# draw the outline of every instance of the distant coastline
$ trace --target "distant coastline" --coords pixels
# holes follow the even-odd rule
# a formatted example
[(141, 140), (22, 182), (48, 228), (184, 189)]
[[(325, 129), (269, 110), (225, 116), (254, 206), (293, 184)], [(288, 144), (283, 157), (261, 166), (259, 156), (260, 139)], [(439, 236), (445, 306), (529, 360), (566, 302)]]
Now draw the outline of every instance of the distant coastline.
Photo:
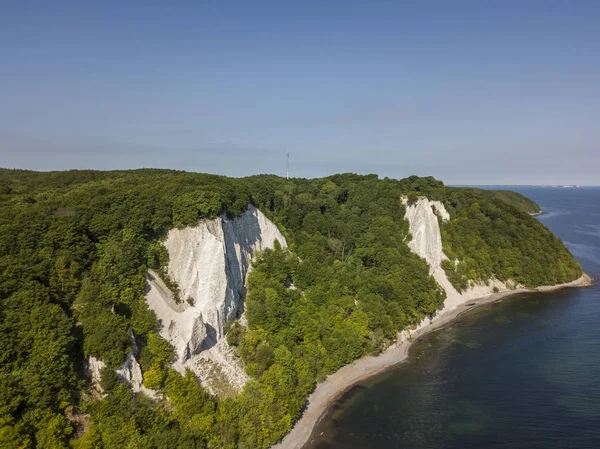
[(539, 287), (535, 289), (522, 288), (500, 292), (472, 300), (467, 301), (454, 309), (440, 312), (429, 324), (423, 326), (412, 332), (404, 331), (404, 336), (408, 332), (409, 336), (403, 339), (377, 356), (367, 356), (353, 362), (327, 377), (325, 381), (319, 384), (308, 399), (308, 404), (303, 414), (292, 429), (281, 442), (270, 447), (274, 449), (302, 449), (311, 439), (315, 428), (333, 404), (354, 385), (368, 378), (383, 372), (403, 362), (407, 359), (410, 347), (418, 338), (452, 324), (459, 317), (466, 312), (481, 305), (493, 303), (513, 295), (522, 293), (545, 292), (566, 288), (586, 287), (592, 285), (592, 279), (584, 272), (581, 277), (568, 283)]

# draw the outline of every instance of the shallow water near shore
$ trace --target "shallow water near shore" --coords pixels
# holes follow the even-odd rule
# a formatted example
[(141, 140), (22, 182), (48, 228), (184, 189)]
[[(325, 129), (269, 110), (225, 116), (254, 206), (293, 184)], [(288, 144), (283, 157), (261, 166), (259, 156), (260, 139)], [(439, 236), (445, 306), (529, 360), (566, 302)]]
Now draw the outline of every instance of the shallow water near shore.
[[(516, 295), (497, 303), (481, 306), (463, 315), (452, 325), (422, 337), (411, 348), (406, 362), (353, 388), (332, 407), (317, 427), (307, 448), (313, 449), (502, 447), (507, 448), (600, 448), (600, 289), (596, 283), (593, 287)], [(563, 239), (586, 272), (596, 279), (600, 278), (600, 188), (571, 189), (514, 188), (538, 202), (545, 213), (536, 218)]]

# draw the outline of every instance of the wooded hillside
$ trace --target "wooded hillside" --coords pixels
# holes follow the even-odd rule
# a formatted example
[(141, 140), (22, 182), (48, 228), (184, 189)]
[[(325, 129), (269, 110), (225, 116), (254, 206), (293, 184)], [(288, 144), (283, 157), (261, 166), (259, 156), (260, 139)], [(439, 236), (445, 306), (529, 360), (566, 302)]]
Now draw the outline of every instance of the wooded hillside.
[[(410, 238), (401, 196), (424, 196), (443, 201), (452, 219), (441, 227), (445, 252), (453, 262), (444, 268), (457, 289), (493, 277), (533, 286), (566, 282), (579, 277), (582, 271), (562, 242), (506, 195), (475, 189), (448, 188), (434, 178), (380, 179), (375, 175), (342, 174), (320, 179), (286, 179), (265, 175), (239, 179), (175, 171), (146, 169), (114, 172), (79, 171), (42, 173), (0, 169), (0, 446), (8, 448), (235, 448), (264, 448), (279, 440), (299, 417), (304, 401), (318, 380), (364, 354), (380, 352), (402, 328), (417, 323), (441, 305), (445, 295), (429, 275), (427, 263), (409, 250), (405, 240)], [(242, 213), (251, 202), (279, 226), (290, 248), (269, 250), (261, 254), (250, 277), (246, 306), (249, 328), (231, 323), (227, 340), (238, 349), (252, 379), (239, 396), (215, 399), (199, 386), (191, 371), (184, 377), (169, 367), (174, 350), (158, 335), (156, 318), (144, 301), (145, 275), (148, 268), (158, 269), (169, 261), (159, 241), (174, 226), (193, 225), (202, 219)], [(104, 370), (102, 383), (107, 395), (104, 399), (91, 396), (84, 370), (86, 357), (94, 356), (117, 368), (131, 349), (128, 327), (135, 333), (145, 385), (163, 392), (166, 398), (154, 402), (119, 382), (111, 369)]]

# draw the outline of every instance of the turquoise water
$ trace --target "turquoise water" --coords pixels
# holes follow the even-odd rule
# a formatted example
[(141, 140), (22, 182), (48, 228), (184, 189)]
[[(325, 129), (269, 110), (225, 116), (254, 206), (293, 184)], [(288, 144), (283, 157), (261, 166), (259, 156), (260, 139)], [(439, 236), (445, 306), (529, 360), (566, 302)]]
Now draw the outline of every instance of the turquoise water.
[[(426, 336), (413, 345), (407, 362), (352, 389), (329, 412), (319, 425), (308, 448), (312, 449), (413, 448), (600, 448), (600, 287), (596, 286), (584, 289), (570, 289), (549, 293), (522, 294), (498, 303), (478, 308), (465, 315), (452, 326)], [(538, 219), (563, 239), (586, 272), (596, 278), (600, 278), (600, 188), (575, 189), (521, 188), (511, 187), (537, 201), (545, 212)]]

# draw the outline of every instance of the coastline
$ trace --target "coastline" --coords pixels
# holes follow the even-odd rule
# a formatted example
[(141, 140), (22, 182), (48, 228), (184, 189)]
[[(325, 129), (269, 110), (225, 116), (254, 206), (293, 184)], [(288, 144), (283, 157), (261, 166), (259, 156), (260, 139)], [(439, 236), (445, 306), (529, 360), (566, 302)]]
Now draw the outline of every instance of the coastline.
[(414, 341), (422, 336), (440, 329), (453, 322), (462, 314), (476, 307), (496, 302), (514, 294), (537, 292), (547, 292), (565, 288), (584, 287), (592, 285), (592, 279), (584, 272), (581, 277), (568, 283), (540, 287), (533, 289), (520, 288), (513, 290), (507, 290), (471, 300), (467, 300), (453, 309), (440, 312), (428, 323), (418, 327), (413, 331), (403, 331), (399, 341), (377, 356), (367, 356), (357, 360), (328, 376), (322, 383), (318, 384), (307, 400), (308, 404), (302, 415), (291, 430), (280, 443), (270, 447), (274, 449), (302, 449), (310, 440), (317, 425), (327, 412), (332, 404), (354, 385), (401, 363), (407, 359), (410, 347)]

